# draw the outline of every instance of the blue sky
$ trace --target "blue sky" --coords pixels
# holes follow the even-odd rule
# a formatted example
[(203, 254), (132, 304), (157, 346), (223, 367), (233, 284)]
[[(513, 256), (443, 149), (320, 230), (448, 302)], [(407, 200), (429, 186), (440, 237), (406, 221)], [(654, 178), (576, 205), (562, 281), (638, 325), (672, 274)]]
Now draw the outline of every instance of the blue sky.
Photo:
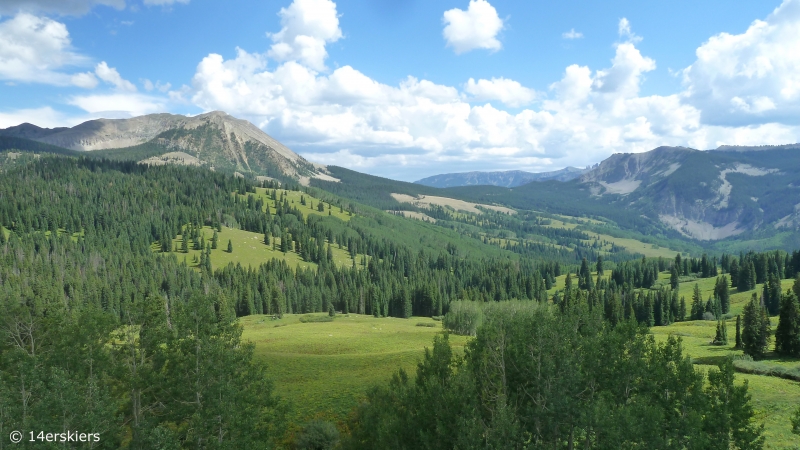
[(616, 152), (642, 152), (664, 144), (707, 149), (723, 144), (782, 144), (800, 140), (800, 0), (633, 2), (466, 0), (453, 1), (327, 0), (240, 1), (182, 0), (4, 0), (0, 6), (0, 127), (29, 122), (42, 126), (70, 126), (97, 117), (116, 118), (158, 112), (195, 114), (218, 109), (249, 120), (310, 160), (408, 181), (439, 173), (478, 170), (550, 170), (596, 163)]

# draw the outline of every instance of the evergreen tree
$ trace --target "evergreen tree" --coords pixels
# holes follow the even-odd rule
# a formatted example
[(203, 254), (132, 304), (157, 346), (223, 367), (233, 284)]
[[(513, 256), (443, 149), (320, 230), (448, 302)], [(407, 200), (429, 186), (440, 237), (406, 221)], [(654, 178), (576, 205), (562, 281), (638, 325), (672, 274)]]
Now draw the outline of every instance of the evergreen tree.
[(705, 310), (704, 305), (702, 299), (702, 295), (698, 284), (696, 283), (694, 286), (692, 300), (691, 316), (690, 320), (702, 320)]
[(735, 344), (735, 348), (738, 349), (742, 349), (743, 347), (741, 331), (741, 315), (737, 315), (736, 317), (736, 321)]
[(188, 253), (189, 250), (188, 245), (188, 240), (186, 235), (186, 231), (182, 234), (181, 247), (181, 252), (186, 253)]
[(681, 321), (685, 320), (687, 311), (685, 297), (682, 296), (680, 300), (680, 307), (678, 316), (678, 320)]
[(216, 229), (215, 228), (212, 238), (211, 245), (211, 249), (217, 249), (218, 245), (218, 233)]
[(716, 328), (716, 335), (712, 345), (719, 345), (721, 346), (728, 345), (726, 322), (723, 320), (718, 320)]
[(587, 260), (586, 258), (583, 258), (581, 264), (579, 272), (579, 288), (585, 290), (591, 289), (592, 282), (591, 275)]
[(742, 329), (742, 347), (745, 353), (749, 355), (754, 359), (762, 359), (766, 354), (771, 333), (769, 319), (765, 309), (760, 302), (756, 293), (753, 293), (750, 301), (745, 307), (743, 311), (744, 315)]
[(233, 249), (231, 240), (229, 239), (227, 246), (227, 251), (228, 253), (232, 253)]
[(798, 299), (792, 290), (788, 290), (782, 297), (779, 315), (779, 322), (775, 334), (775, 351), (778, 355), (793, 357), (800, 357), (800, 305), (798, 305)]
[(677, 290), (679, 286), (679, 278), (678, 271), (675, 265), (673, 265), (670, 272), (671, 272), (670, 277), (670, 285), (673, 290)]
[(598, 277), (602, 277), (604, 274), (603, 259), (601, 255), (598, 255), (596, 265), (596, 270)]
[(730, 307), (730, 295), (728, 287), (728, 281), (724, 274), (721, 278), (717, 278), (714, 290), (714, 295), (718, 298), (722, 314), (728, 314)]
[(765, 305), (770, 316), (778, 315), (781, 305), (781, 282), (777, 275), (773, 274), (770, 274), (765, 282), (763, 286), (763, 296)]

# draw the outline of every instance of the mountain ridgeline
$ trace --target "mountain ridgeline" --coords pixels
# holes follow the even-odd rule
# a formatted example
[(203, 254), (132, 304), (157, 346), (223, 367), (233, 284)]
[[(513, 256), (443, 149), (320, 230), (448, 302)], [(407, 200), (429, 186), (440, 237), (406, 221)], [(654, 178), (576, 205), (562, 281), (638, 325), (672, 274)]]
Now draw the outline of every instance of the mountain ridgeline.
[(433, 196), (539, 212), (593, 218), (634, 236), (678, 240), (722, 251), (736, 251), (749, 249), (794, 248), (800, 244), (796, 231), (800, 226), (800, 156), (800, 144), (750, 147), (724, 146), (706, 152), (684, 147), (661, 147), (639, 154), (615, 154), (590, 169), (566, 168), (558, 171), (534, 174), (520, 171), (443, 174), (408, 183), (370, 176), (334, 166), (327, 167), (307, 161), (248, 122), (218, 111), (191, 117), (166, 114), (155, 114), (128, 119), (92, 120), (71, 128), (45, 129), (27, 123), (0, 131), (0, 148), (66, 154), (71, 151), (105, 159), (135, 161), (150, 165), (176, 164), (198, 166), (246, 177), (257, 182), (272, 179), (314, 186), (343, 197), (384, 210), (405, 210), (430, 216), (429, 211), (414, 202), (400, 202), (396, 194), (411, 196)]
[(507, 171), (485, 172), (480, 171), (461, 173), (455, 173), (436, 175), (418, 180), (413, 183), (432, 187), (443, 188), (462, 186), (485, 185), (499, 186), (511, 188), (536, 181), (554, 180), (559, 181), (568, 181), (579, 177), (590, 169), (567, 167), (557, 171), (534, 173), (516, 170)]
[[(125, 119), (100, 119), (88, 121), (71, 128), (43, 128), (27, 123), (1, 130), (0, 137), (29, 140), (70, 150), (91, 152), (96, 156), (120, 160), (135, 160), (151, 165), (173, 164), (199, 166), (230, 173), (249, 174), (253, 177), (290, 178), (297, 180), (307, 180), (311, 177), (324, 175), (324, 166), (312, 164), (247, 121), (235, 118), (222, 112), (216, 111), (191, 117), (168, 114), (154, 114)], [(7, 148), (16, 148), (8, 144)]]

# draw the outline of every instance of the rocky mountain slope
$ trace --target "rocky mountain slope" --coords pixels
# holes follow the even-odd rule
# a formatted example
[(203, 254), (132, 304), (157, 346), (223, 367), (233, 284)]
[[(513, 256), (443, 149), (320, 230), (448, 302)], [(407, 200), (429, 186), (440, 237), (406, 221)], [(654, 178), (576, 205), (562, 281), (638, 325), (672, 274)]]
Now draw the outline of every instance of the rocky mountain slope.
[(252, 174), (256, 176), (284, 176), (304, 181), (312, 177), (328, 177), (325, 167), (309, 162), (247, 121), (235, 118), (223, 112), (216, 111), (191, 117), (169, 114), (154, 114), (125, 119), (100, 119), (88, 121), (71, 128), (42, 128), (27, 123), (1, 130), (0, 136), (28, 139), (73, 150), (90, 151), (117, 149), (114, 154), (128, 152), (132, 155), (141, 155), (144, 163), (155, 164), (167, 163), (201, 165), (217, 170)]
[(462, 186), (489, 185), (507, 187), (515, 187), (535, 181), (555, 180), (560, 181), (568, 181), (577, 178), (588, 170), (572, 167), (568, 167), (557, 171), (534, 173), (516, 170), (509, 171), (483, 172), (477, 171), (473, 172), (444, 174), (436, 175), (419, 180), (414, 183), (432, 187), (444, 188)]
[(726, 146), (710, 152), (678, 147), (662, 147), (641, 154), (616, 154), (602, 162), (598, 167), (582, 176), (578, 182), (587, 188), (593, 198), (611, 200), (650, 217), (657, 217), (660, 222), (687, 237), (702, 240), (716, 240), (769, 227), (776, 229), (798, 227), (800, 223), (800, 155), (796, 146), (779, 146), (755, 149)]

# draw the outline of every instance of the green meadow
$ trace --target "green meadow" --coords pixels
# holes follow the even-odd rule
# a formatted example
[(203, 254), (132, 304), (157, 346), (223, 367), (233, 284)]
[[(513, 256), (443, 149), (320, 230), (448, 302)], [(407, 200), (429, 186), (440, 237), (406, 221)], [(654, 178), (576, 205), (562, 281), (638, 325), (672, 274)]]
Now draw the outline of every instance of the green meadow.
[[(219, 241), (217, 248), (211, 250), (211, 264), (214, 269), (226, 266), (229, 263), (240, 264), (244, 266), (256, 267), (265, 262), (272, 259), (284, 259), (290, 267), (314, 268), (318, 265), (312, 262), (304, 261), (298, 253), (291, 251), (284, 253), (279, 250), (281, 238), (271, 238), (271, 245), (263, 244), (263, 234), (246, 231), (222, 226), (218, 236)], [(332, 245), (332, 251), (335, 265), (344, 266), (351, 266), (353, 261), (346, 249), (341, 249), (336, 245)], [(175, 252), (179, 260), (185, 260), (189, 266), (198, 267), (200, 258), (200, 250), (193, 250), (190, 243), (188, 253)], [(214, 232), (213, 228), (205, 226), (200, 234), (204, 234), (206, 243), (210, 243)], [(180, 248), (182, 238), (180, 234), (173, 242), (173, 249)], [(227, 252), (227, 244), (230, 239), (233, 250), (231, 254)], [(360, 263), (362, 255), (357, 255), (357, 264)], [(273, 246), (272, 240), (276, 241), (278, 249)], [(156, 252), (158, 247), (154, 244), (153, 248)]]
[[(342, 420), (355, 407), (371, 386), (387, 382), (400, 367), (413, 375), (417, 363), (423, 356), (425, 347), (430, 347), (435, 334), (442, 331), (441, 323), (430, 318), (416, 317), (408, 319), (384, 318), (362, 315), (337, 315), (332, 322), (303, 322), (309, 317), (326, 318), (328, 314), (309, 314), (305, 315), (286, 315), (281, 319), (274, 320), (269, 316), (258, 315), (239, 318), (244, 329), (243, 339), (255, 343), (255, 355), (268, 364), (268, 370), (278, 393), (292, 404), (292, 411), (300, 422), (315, 417)], [(451, 336), (451, 344), (462, 349), (467, 337)], [(433, 327), (420, 325), (434, 323)]]
[[(211, 250), (211, 264), (214, 269), (225, 266), (230, 263), (253, 267), (273, 259), (284, 259), (290, 267), (315, 268), (317, 264), (303, 260), (295, 250), (284, 253), (279, 250), (281, 241), (279, 237), (271, 238), (270, 246), (263, 243), (263, 234), (222, 226), (218, 234), (218, 247)], [(306, 219), (309, 214), (320, 215), (329, 215), (347, 222), (352, 217), (348, 212), (324, 202), (324, 212), (318, 211), (317, 207), (321, 200), (300, 192), (277, 189), (276, 193), (279, 199), (282, 194), (292, 206), (298, 208)], [(335, 265), (340, 266), (351, 266), (353, 261), (346, 249), (333, 245), (332, 250)], [(248, 194), (261, 199), (265, 202), (263, 210), (269, 209), (272, 214), (276, 213), (275, 203), (270, 196), (272, 189), (256, 188), (256, 194)], [(175, 252), (180, 260), (185, 260), (190, 267), (199, 267), (200, 250), (194, 250), (190, 242), (188, 253)], [(210, 243), (214, 232), (213, 227), (203, 226), (201, 233), (206, 243)], [(178, 235), (173, 241), (173, 249), (180, 249), (182, 236)], [(227, 244), (230, 239), (233, 252), (227, 252)], [(153, 244), (152, 251), (159, 251), (159, 244)], [(363, 256), (359, 254), (355, 257), (357, 265)], [(301, 204), (301, 195), (306, 199), (306, 205)], [(248, 196), (236, 194), (244, 201)]]
[[(326, 318), (326, 314), (288, 315), (276, 320), (268, 316), (250, 316), (239, 319), (244, 329), (243, 338), (254, 343), (256, 356), (268, 364), (270, 375), (279, 394), (292, 404), (293, 417), (301, 422), (315, 417), (341, 422), (363, 397), (371, 386), (386, 383), (400, 367), (412, 374), (427, 348), (431, 346), (434, 334), (442, 331), (441, 322), (426, 318), (397, 319), (357, 315), (338, 315), (332, 322), (312, 322), (308, 317)], [(758, 417), (765, 425), (767, 448), (797, 448), (797, 437), (791, 433), (790, 416), (800, 403), (800, 382), (770, 376), (736, 373), (737, 381), (748, 383)], [(687, 321), (650, 329), (657, 341), (665, 341), (670, 334), (680, 337), (687, 355), (691, 356), (698, 369), (709, 370), (723, 357), (741, 355), (741, 351), (732, 349), (736, 323), (734, 318), (726, 321), (731, 346), (711, 346), (716, 330), (716, 321)], [(739, 313), (754, 291), (760, 293), (761, 285), (755, 290), (739, 293), (733, 290), (731, 309), (733, 314)], [(696, 280), (705, 298), (713, 292), (714, 278)], [(766, 363), (792, 368), (800, 366), (800, 360), (783, 360), (772, 357)], [(690, 302), (695, 281), (681, 282), (680, 293)], [(450, 341), (460, 351), (469, 338), (452, 335)], [(557, 279), (558, 288), (563, 288), (564, 275)], [(788, 289), (793, 281), (784, 279), (783, 288)], [(777, 323), (776, 316), (773, 320), (773, 331)]]

